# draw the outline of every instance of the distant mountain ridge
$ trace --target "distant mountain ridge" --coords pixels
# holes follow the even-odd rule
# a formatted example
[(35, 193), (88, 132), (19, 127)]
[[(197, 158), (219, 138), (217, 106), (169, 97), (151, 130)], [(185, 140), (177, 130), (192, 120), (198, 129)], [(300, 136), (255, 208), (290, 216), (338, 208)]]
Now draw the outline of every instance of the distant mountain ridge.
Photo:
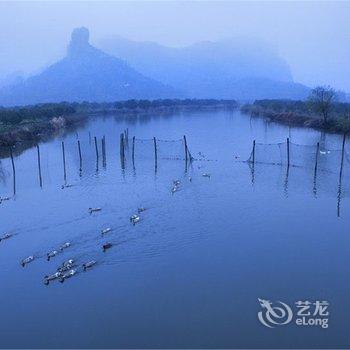
[(200, 42), (184, 48), (170, 48), (151, 42), (137, 42), (117, 37), (110, 37), (100, 41), (99, 45), (103, 50), (97, 49), (89, 43), (89, 32), (86, 27), (73, 29), (66, 57), (45, 69), (40, 73), (25, 79), (14, 80), (13, 85), (0, 87), (0, 105), (7, 106), (52, 102), (73, 101), (107, 102), (132, 99), (194, 98), (211, 99), (232, 99), (246, 101), (257, 99), (305, 99), (310, 89), (304, 85), (295, 83), (287, 63), (263, 43), (252, 41), (234, 39), (215, 42)]
[(49, 67), (39, 74), (35, 75), (20, 83), (0, 89), (0, 105), (21, 105), (47, 102), (76, 101), (94, 101), (98, 102), (134, 99), (172, 98), (181, 96), (180, 92), (153, 79), (146, 77), (132, 68), (124, 61), (95, 48), (89, 44), (89, 31), (85, 28), (76, 28), (72, 34), (66, 57)]
[(252, 40), (234, 39), (212, 42), (208, 41), (196, 43), (187, 47), (179, 48), (168, 47), (152, 42), (138, 42), (115, 36), (110, 36), (99, 41), (98, 46), (105, 51), (126, 61), (137, 70), (150, 77), (172, 86), (177, 89), (184, 91), (189, 98), (228, 98), (250, 100), (260, 98), (294, 98), (301, 99), (307, 96), (309, 88), (301, 84), (294, 83), (289, 65), (262, 42)]

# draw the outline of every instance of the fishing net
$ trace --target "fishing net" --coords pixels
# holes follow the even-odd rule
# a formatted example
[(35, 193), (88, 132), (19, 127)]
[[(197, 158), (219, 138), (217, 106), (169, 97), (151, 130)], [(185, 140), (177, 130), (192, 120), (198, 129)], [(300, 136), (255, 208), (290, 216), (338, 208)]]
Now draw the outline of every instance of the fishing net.
[(183, 139), (177, 140), (161, 140), (157, 139), (157, 147), (158, 157), (159, 159), (176, 160), (185, 160), (186, 155), (185, 152), (185, 146), (184, 141)]
[[(289, 165), (291, 166), (315, 169), (317, 161), (317, 170), (321, 170), (331, 172), (339, 172), (342, 164), (343, 164), (343, 172), (350, 172), (350, 155), (344, 150), (344, 154), (341, 149), (328, 149), (315, 145), (302, 145), (289, 142)], [(278, 165), (288, 165), (288, 142), (284, 142), (280, 143), (271, 144), (255, 143), (255, 152), (251, 152), (248, 162)], [(344, 155), (342, 163), (342, 153)]]
[[(185, 149), (185, 144), (183, 139), (177, 140), (164, 140), (156, 139), (155, 142), (153, 138), (151, 139), (141, 139), (135, 138), (134, 143), (134, 159), (140, 160), (144, 160), (155, 159), (155, 152), (157, 152), (157, 161), (166, 160), (185, 160), (186, 156)], [(188, 150), (188, 161), (192, 158), (190, 153)], [(132, 150), (129, 152), (132, 157)], [(131, 142), (132, 145), (132, 139)]]
[(283, 146), (284, 143), (266, 144), (260, 143), (256, 143), (254, 153), (252, 149), (249, 159), (248, 157), (248, 162), (251, 162), (267, 164), (280, 165), (284, 164), (287, 160), (286, 155), (286, 151)]
[[(154, 160), (155, 158), (155, 153), (154, 140), (152, 139), (141, 139), (135, 138), (133, 145), (133, 151), (134, 159), (137, 160)], [(132, 156), (132, 149), (130, 153), (129, 151), (129, 156)], [(130, 146), (130, 141), (129, 144)]]

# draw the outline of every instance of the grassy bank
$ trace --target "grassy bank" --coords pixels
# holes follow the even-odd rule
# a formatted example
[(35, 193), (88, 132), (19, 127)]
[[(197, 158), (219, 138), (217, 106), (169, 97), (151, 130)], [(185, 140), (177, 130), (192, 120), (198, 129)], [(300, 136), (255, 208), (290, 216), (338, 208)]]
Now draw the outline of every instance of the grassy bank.
[(53, 134), (64, 128), (68, 128), (78, 123), (81, 123), (84, 118), (77, 115), (75, 109), (68, 105), (64, 104), (41, 104), (43, 105), (9, 108), (0, 108), (0, 146), (10, 146), (20, 142), (36, 142), (41, 140), (41, 139)]
[(42, 104), (30, 106), (7, 108), (0, 108), (0, 146), (6, 147), (11, 146), (19, 142), (27, 142), (36, 143), (66, 129), (72, 128), (85, 122), (90, 115), (103, 114), (138, 115), (144, 113), (167, 113), (179, 111), (194, 110), (203, 110), (221, 108), (237, 108), (237, 103), (233, 100), (219, 100), (207, 99), (197, 100), (193, 99), (179, 100), (167, 100), (132, 100), (109, 103), (93, 103), (89, 102), (75, 103)]
[(322, 117), (313, 113), (309, 105), (306, 101), (278, 100), (257, 100), (251, 104), (246, 104), (241, 107), (241, 111), (252, 116), (258, 116), (267, 118), (271, 121), (293, 126), (308, 127), (329, 132), (342, 133), (346, 133), (350, 132), (350, 103), (334, 103), (328, 120), (325, 122)]

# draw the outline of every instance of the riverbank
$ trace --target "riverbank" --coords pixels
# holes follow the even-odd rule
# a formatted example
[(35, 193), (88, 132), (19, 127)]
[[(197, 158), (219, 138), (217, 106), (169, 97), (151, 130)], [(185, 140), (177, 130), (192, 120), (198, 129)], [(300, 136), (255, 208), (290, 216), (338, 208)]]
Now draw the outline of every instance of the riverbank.
[(153, 113), (161, 115), (180, 111), (205, 110), (225, 108), (237, 108), (238, 104), (233, 100), (188, 100), (156, 100), (152, 101), (144, 100), (133, 100), (109, 103), (94, 103), (88, 102), (76, 103), (43, 104), (30, 106), (9, 108), (0, 108), (0, 147), (7, 148), (16, 144), (28, 142), (34, 144), (51, 137), (57, 134), (81, 125), (87, 121), (89, 117), (99, 114), (109, 114), (125, 116), (126, 115), (139, 115)]
[(311, 112), (306, 101), (276, 100), (258, 100), (253, 103), (243, 105), (240, 109), (242, 113), (247, 114), (253, 117), (263, 117), (270, 121), (291, 126), (306, 127), (333, 133), (350, 133), (350, 103), (335, 103), (329, 118), (326, 122), (320, 117)]

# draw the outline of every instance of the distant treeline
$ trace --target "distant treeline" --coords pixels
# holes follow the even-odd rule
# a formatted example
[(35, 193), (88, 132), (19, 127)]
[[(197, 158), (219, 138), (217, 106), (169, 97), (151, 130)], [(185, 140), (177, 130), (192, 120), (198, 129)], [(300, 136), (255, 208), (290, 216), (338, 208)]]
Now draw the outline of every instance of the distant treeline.
[(157, 100), (132, 100), (112, 102), (99, 103), (93, 102), (71, 103), (70, 105), (77, 111), (91, 111), (136, 110), (144, 110), (162, 108), (168, 108), (199, 107), (229, 107), (234, 108), (238, 107), (238, 103), (234, 100), (216, 99), (161, 99)]
[[(314, 113), (308, 101), (294, 100), (287, 100), (267, 99), (262, 100), (257, 100), (252, 104), (243, 105), (242, 110), (248, 109), (250, 111), (254, 111), (258, 112), (263, 110), (266, 111), (270, 111), (278, 113), (289, 112), (313, 116), (317, 117)], [(331, 112), (333, 117), (339, 117), (348, 116), (350, 119), (350, 103), (336, 102), (332, 105), (332, 110)]]
[(29, 141), (36, 142), (63, 129), (82, 123), (87, 119), (89, 115), (102, 113), (118, 113), (122, 114), (129, 113), (160, 112), (171, 112), (176, 110), (180, 110), (216, 108), (236, 108), (238, 105), (236, 101), (232, 100), (200, 99), (163, 99), (159, 100), (132, 100), (102, 103), (88, 102), (75, 102), (49, 103), (8, 108), (0, 107), (0, 146), (6, 146), (15, 144), (16, 142)]
[(59, 104), (44, 104), (29, 106), (22, 107), (6, 108), (0, 107), (0, 123), (14, 125), (19, 124), (25, 121), (29, 122), (32, 121), (43, 121), (52, 119), (52, 118), (75, 113), (76, 111), (74, 107), (68, 104), (61, 103)]
[(315, 114), (308, 101), (292, 100), (273, 100), (256, 100), (254, 103), (241, 106), (241, 112), (256, 116), (260, 116), (268, 118), (269, 120), (286, 124), (293, 126), (304, 126), (334, 132), (350, 132), (350, 103), (345, 103), (337, 102), (333, 103), (330, 113), (330, 118), (325, 122), (320, 115)]
[(25, 106), (6, 108), (0, 106), (0, 123), (14, 125), (22, 123), (22, 122), (43, 121), (51, 119), (55, 117), (71, 115), (80, 112), (88, 112), (122, 110), (144, 110), (162, 107), (211, 107), (216, 106), (237, 107), (237, 102), (233, 100), (199, 99), (162, 99), (160, 100), (132, 100), (102, 103), (90, 102), (76, 102), (70, 103), (66, 102), (58, 103), (49, 103)]

